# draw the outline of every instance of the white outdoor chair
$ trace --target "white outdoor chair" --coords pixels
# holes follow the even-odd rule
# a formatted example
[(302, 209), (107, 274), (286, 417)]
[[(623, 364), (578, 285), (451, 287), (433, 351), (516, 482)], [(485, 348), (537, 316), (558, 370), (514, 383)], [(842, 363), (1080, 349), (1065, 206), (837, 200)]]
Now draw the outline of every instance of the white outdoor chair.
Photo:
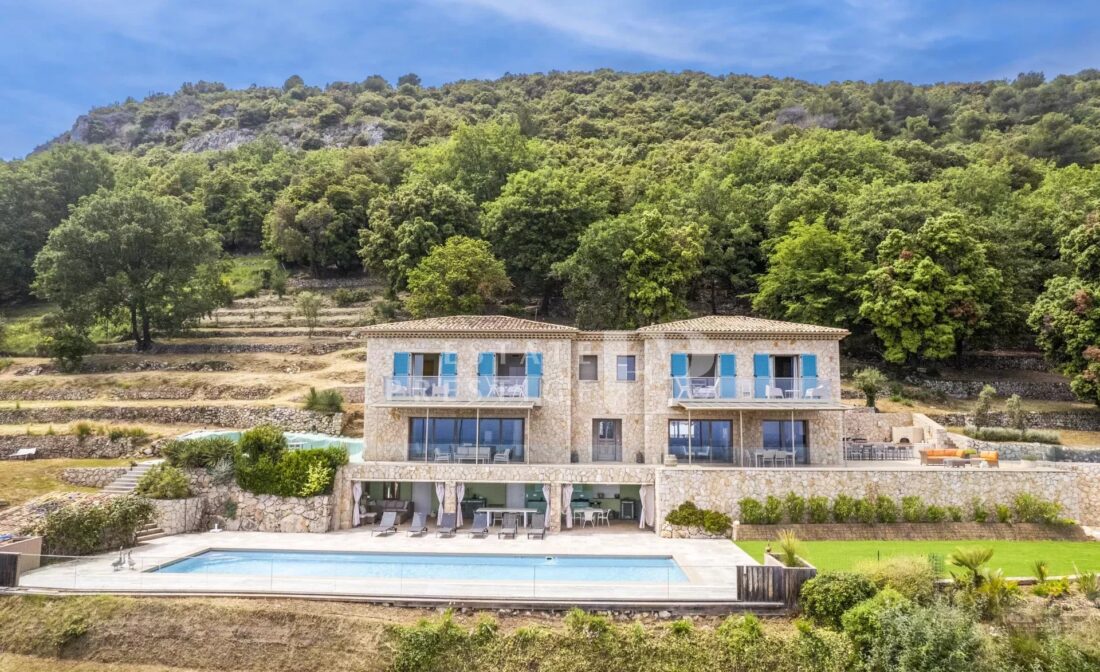
[(781, 399), (785, 398), (784, 392), (781, 388), (770, 385), (767, 385), (765, 393), (766, 398), (771, 399)]

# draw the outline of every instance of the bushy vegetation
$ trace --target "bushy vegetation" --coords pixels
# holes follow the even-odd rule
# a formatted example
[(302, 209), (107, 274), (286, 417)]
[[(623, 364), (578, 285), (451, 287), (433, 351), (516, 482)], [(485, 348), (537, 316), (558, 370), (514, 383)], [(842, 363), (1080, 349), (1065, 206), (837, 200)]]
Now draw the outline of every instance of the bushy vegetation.
[(154, 515), (153, 505), (145, 498), (130, 495), (121, 497), (115, 497), (101, 503), (72, 504), (48, 513), (46, 517), (25, 532), (43, 536), (43, 553), (50, 555), (85, 555), (132, 545), (138, 529), (152, 520)]
[(364, 303), (370, 300), (372, 295), (369, 290), (362, 288), (338, 288), (332, 293), (331, 298), (335, 305), (341, 307), (346, 307), (358, 303)]
[(209, 437), (197, 439), (189, 439), (169, 441), (161, 446), (160, 452), (170, 466), (182, 468), (202, 468), (209, 469), (226, 460), (235, 461), (239, 450), (237, 441), (224, 437)]
[(238, 461), (236, 475), (238, 485), (243, 489), (256, 494), (268, 494), (289, 497), (305, 497), (331, 493), (335, 471), (348, 462), (348, 455), (344, 447), (334, 446), (329, 448), (301, 449), (279, 453), (262, 453), (257, 457), (249, 456), (244, 450)]
[(909, 600), (920, 603), (931, 603), (935, 590), (936, 571), (928, 557), (902, 556), (889, 556), (879, 560), (864, 561), (856, 564), (854, 571), (869, 578), (880, 590), (891, 589)]
[(861, 602), (874, 596), (877, 591), (875, 584), (867, 577), (861, 574), (845, 572), (822, 572), (802, 585), (800, 604), (805, 615), (819, 625), (839, 629), (841, 625), (841, 619), (844, 613)]
[(992, 442), (1027, 442), (1059, 445), (1061, 441), (1057, 431), (1047, 430), (1025, 430), (1002, 427), (982, 427), (968, 426), (963, 429), (963, 434), (974, 439)]
[[(926, 504), (919, 496), (904, 496), (900, 502), (883, 495), (861, 499), (842, 494), (832, 499), (816, 496), (805, 499), (793, 492), (784, 499), (769, 496), (763, 503), (753, 498), (743, 498), (738, 502), (741, 524), (778, 524), (783, 522), (823, 524), (830, 522), (843, 523), (890, 524), (898, 522), (917, 523), (962, 522), (966, 519), (981, 523), (989, 520), (989, 506), (978, 498), (973, 499), (968, 511), (953, 505)], [(1059, 504), (1026, 493), (1015, 496), (1012, 506), (997, 504), (994, 508), (997, 514), (997, 522), (1021, 522), (1060, 525), (1073, 523), (1061, 516), (1062, 509)]]
[(666, 514), (666, 522), (672, 525), (696, 527), (704, 529), (707, 533), (715, 535), (727, 535), (732, 527), (732, 522), (729, 516), (721, 512), (699, 508), (691, 501), (686, 501)]
[(340, 392), (334, 389), (329, 389), (318, 392), (315, 388), (311, 387), (306, 397), (303, 406), (307, 410), (330, 414), (342, 412), (343, 398)]
[(179, 499), (189, 497), (191, 493), (189, 482), (185, 473), (177, 467), (162, 463), (152, 467), (139, 479), (134, 492), (139, 495), (153, 499)]
[(275, 425), (259, 425), (242, 433), (238, 445), (241, 454), (245, 457), (254, 461), (265, 457), (275, 461), (287, 450), (288, 442), (282, 430)]

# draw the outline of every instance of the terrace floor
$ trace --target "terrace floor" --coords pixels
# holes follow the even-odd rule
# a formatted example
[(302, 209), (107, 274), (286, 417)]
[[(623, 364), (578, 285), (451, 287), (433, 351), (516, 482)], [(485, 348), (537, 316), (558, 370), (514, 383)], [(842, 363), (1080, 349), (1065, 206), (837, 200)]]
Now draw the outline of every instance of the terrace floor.
[[(224, 594), (341, 595), (393, 599), (438, 599), (544, 602), (728, 602), (735, 599), (735, 567), (759, 564), (729, 540), (665, 539), (621, 524), (608, 530), (588, 527), (528, 540), (522, 530), (516, 539), (497, 539), (494, 533), (482, 540), (461, 533), (452, 538), (410, 537), (403, 530), (389, 536), (372, 536), (366, 528), (319, 534), (229, 532), (177, 535), (156, 540), (133, 548), (134, 570), (111, 568), (117, 554), (111, 553), (50, 564), (21, 576), (19, 587), (78, 591)], [(684, 576), (620, 582), (568, 581), (542, 579), (533, 567), (530, 580), (493, 580), (492, 564), (471, 566), (469, 579), (447, 580), (416, 578), (345, 578), (280, 574), (275, 564), (267, 571), (246, 575), (216, 573), (154, 573), (153, 568), (212, 549), (230, 550), (496, 555), (673, 557)]]

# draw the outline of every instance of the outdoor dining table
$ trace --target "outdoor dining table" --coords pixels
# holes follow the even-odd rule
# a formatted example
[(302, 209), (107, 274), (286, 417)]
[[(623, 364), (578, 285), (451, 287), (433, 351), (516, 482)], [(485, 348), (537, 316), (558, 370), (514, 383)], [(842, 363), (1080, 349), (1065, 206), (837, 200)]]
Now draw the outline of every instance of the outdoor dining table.
[(582, 527), (589, 523), (595, 525), (597, 515), (605, 513), (609, 514), (611, 509), (607, 509), (595, 507), (580, 507), (574, 510), (574, 516), (580, 514), (582, 518)]
[(534, 508), (504, 507), (482, 507), (475, 510), (475, 513), (485, 513), (489, 515), (490, 525), (493, 525), (493, 514), (522, 514), (523, 518), (523, 527), (528, 528), (528, 515), (539, 513), (539, 510)]

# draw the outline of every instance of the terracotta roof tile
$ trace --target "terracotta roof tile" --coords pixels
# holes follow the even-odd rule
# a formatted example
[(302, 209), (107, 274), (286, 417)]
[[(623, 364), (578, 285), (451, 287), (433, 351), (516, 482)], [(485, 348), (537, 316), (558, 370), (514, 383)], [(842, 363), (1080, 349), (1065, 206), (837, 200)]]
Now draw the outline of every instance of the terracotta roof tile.
[(365, 333), (418, 332), (509, 332), (571, 333), (579, 330), (570, 326), (499, 315), (460, 315), (385, 323), (364, 328)]
[(683, 333), (718, 333), (741, 334), (811, 334), (830, 335), (841, 337), (850, 333), (844, 329), (766, 319), (739, 315), (710, 315), (689, 319), (652, 325), (638, 329), (639, 334)]

